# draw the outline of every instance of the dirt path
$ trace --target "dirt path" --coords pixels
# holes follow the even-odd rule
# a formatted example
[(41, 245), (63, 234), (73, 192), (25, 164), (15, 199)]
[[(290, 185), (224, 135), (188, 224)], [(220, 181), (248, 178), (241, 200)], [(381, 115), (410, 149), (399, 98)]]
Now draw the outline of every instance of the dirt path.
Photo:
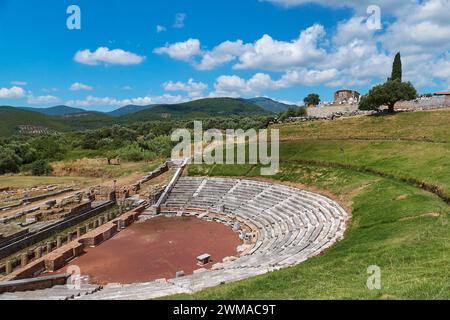
[(211, 268), (214, 263), (220, 262), (224, 257), (235, 256), (237, 247), (242, 244), (240, 237), (227, 226), (213, 222), (208, 222), (195, 218), (172, 218), (158, 217), (146, 222), (136, 223), (96, 248), (87, 249), (86, 254), (72, 261), (69, 266), (62, 268), (58, 273), (64, 273), (70, 265), (79, 267), (82, 275), (89, 275), (93, 283), (101, 284), (116, 283), (126, 284), (151, 281), (163, 278), (174, 278), (177, 272), (182, 270), (187, 274), (192, 274), (194, 270), (201, 268), (197, 264), (196, 257), (206, 253), (212, 256), (213, 262), (204, 268)]

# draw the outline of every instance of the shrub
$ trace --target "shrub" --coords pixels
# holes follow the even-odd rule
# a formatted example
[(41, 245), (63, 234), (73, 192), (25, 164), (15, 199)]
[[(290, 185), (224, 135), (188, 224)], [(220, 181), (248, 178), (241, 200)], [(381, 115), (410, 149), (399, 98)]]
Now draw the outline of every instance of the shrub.
[(43, 160), (36, 160), (32, 165), (31, 171), (33, 176), (44, 176), (49, 175), (51, 174), (53, 170), (49, 163), (47, 161)]

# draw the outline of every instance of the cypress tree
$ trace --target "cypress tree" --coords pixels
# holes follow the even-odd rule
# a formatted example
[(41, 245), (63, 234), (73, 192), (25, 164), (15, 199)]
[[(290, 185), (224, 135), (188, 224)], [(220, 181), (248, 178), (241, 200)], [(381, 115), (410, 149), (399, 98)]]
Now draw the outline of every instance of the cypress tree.
[(396, 80), (396, 79), (400, 80), (401, 83), (402, 81), (402, 65), (401, 56), (400, 52), (396, 54), (393, 65), (391, 80)]

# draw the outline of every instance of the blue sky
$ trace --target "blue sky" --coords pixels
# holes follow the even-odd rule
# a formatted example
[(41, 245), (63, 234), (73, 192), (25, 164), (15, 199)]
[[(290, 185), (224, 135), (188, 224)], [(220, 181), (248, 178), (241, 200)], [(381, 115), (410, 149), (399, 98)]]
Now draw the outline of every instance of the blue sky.
[[(211, 96), (268, 96), (279, 100), (298, 103), (310, 92), (318, 92), (324, 100), (331, 100), (333, 91), (347, 86), (365, 93), (371, 85), (381, 82), (388, 76), (394, 54), (400, 50), (404, 58), (405, 79), (411, 81), (422, 92), (446, 91), (450, 86), (450, 23), (448, 18), (449, 0), (404, 0), (392, 1), (256, 0), (231, 1), (207, 0), (126, 1), (76, 0), (0, 0), (0, 40), (1, 44), (0, 105), (44, 107), (62, 104), (93, 110), (109, 111), (125, 104), (143, 104), (179, 102)], [(66, 25), (68, 6), (75, 4), (81, 9), (81, 30), (69, 30)], [(371, 4), (379, 5), (381, 12), (381, 30), (373, 30), (367, 26), (367, 7)]]

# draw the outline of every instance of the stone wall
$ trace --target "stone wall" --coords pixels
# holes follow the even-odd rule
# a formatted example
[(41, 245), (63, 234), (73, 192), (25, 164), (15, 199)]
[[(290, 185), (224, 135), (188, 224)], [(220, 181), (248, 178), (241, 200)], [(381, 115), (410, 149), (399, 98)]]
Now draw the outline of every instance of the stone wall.
[(404, 101), (398, 102), (395, 106), (396, 111), (402, 111), (427, 110), (443, 108), (447, 108), (450, 107), (450, 96), (434, 96), (427, 98), (420, 98), (415, 100), (409, 101)]
[(82, 214), (92, 209), (92, 202), (86, 202), (72, 208), (70, 211), (69, 216), (74, 216)]
[(21, 280), (3, 282), (0, 282), (0, 294), (8, 292), (21, 292), (39, 290), (45, 289), (53, 287), (57, 285), (65, 285), (70, 275), (55, 275), (53, 276)]
[(326, 118), (338, 113), (348, 113), (356, 111), (358, 111), (358, 104), (353, 104), (355, 105), (341, 105), (331, 106), (311, 107), (307, 108), (307, 112), (308, 116), (313, 117), (322, 118)]

